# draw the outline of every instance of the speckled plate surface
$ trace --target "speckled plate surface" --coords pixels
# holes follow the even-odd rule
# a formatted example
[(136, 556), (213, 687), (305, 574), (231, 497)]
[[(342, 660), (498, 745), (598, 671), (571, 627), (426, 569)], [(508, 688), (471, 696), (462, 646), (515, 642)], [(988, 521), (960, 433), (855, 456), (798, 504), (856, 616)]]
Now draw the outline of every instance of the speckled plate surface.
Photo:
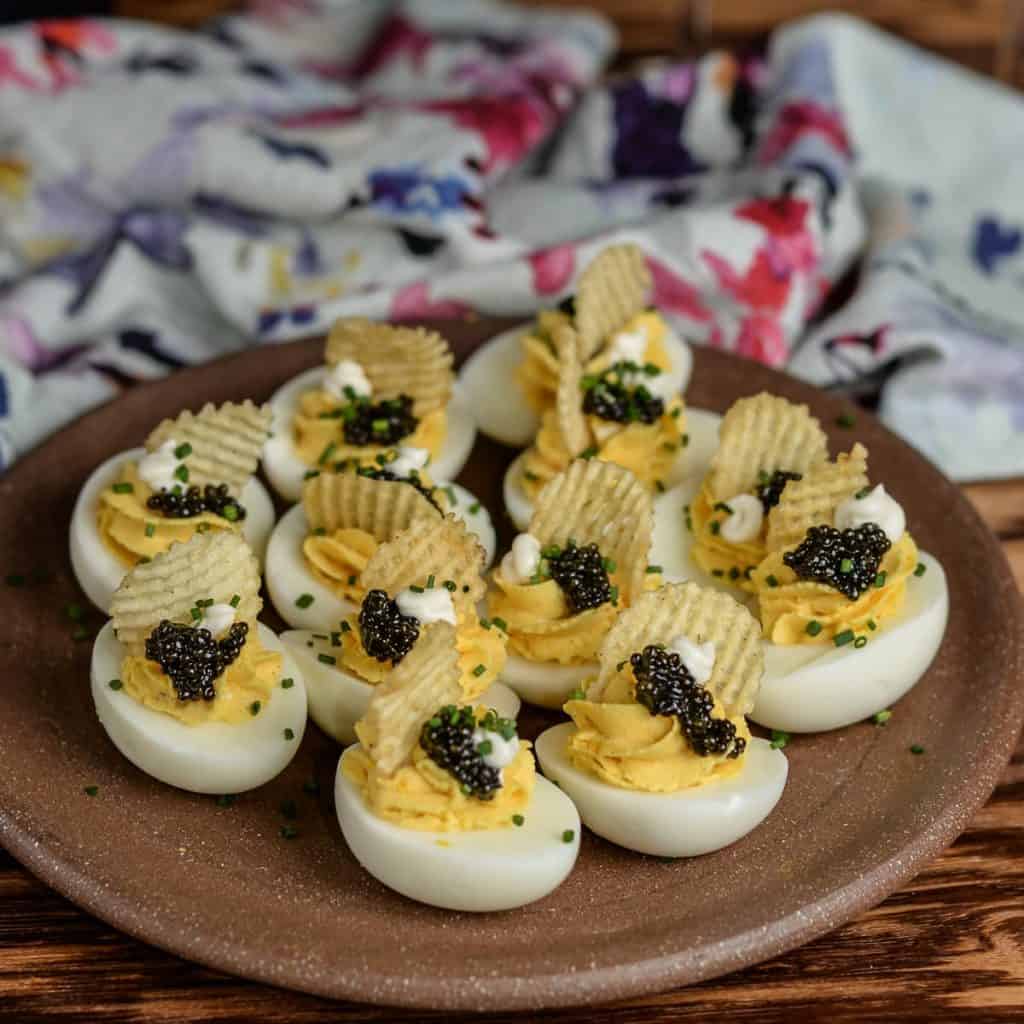
[[(882, 899), (949, 843), (988, 796), (1010, 752), (1024, 713), (1024, 615), (998, 545), (953, 483), (871, 418), (858, 413), (857, 436), (870, 447), (873, 473), (904, 501), (916, 540), (944, 563), (952, 590), (949, 628), (937, 662), (882, 729), (868, 724), (790, 742), (790, 781), (779, 807), (761, 828), (726, 851), (690, 861), (664, 862), (622, 851), (586, 833), (575, 872), (555, 894), (522, 910), (485, 916), (460, 915), (417, 905), (383, 888), (358, 867), (340, 836), (330, 797), (338, 749), (311, 724), (296, 760), (277, 781), (226, 806), (160, 785), (132, 767), (108, 742), (93, 713), (87, 678), (91, 640), (103, 619), (91, 611), (85, 621), (91, 639), (75, 640), (66, 605), (80, 601), (67, 556), (67, 523), (76, 493), (91, 470), (110, 454), (136, 445), (157, 420), (204, 401), (267, 397), (281, 382), (319, 361), (319, 340), (261, 348), (133, 390), (57, 435), (0, 478), (0, 575), (21, 574), (26, 584), (0, 587), (0, 841), (35, 874), (84, 908), (128, 933), (187, 958), (256, 980), (333, 997), (433, 1008), (524, 1009), (605, 1001), (703, 979), (769, 958), (831, 929)], [(841, 402), (771, 371), (712, 351), (697, 350), (688, 401), (721, 412), (736, 398), (763, 388), (809, 403), (832, 434), (833, 448), (849, 441), (850, 433), (834, 427)], [(461, 479), (496, 513), (509, 451), (481, 439)], [(443, 327), (462, 356), (497, 327), (480, 324)], [(282, 802), (295, 801), (298, 838), (282, 839)], [(530, 712), (523, 721), (530, 735), (555, 718)], [(507, 543), (511, 526), (495, 514)]]

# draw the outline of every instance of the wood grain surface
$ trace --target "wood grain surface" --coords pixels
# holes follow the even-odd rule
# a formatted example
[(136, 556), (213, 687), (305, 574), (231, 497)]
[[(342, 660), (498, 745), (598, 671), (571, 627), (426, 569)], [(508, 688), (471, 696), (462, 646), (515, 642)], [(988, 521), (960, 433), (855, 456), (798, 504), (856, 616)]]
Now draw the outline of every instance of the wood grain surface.
[[(682, 1021), (713, 1024), (744, 1022), (996, 1021), (1024, 1019), (1024, 748), (1022, 742), (993, 797), (960, 839), (907, 887), (841, 930), (767, 963), (712, 982), (607, 1007), (482, 1018), (497, 1022), (535, 1020), (603, 1024)], [(260, 986), (191, 965), (124, 936), (83, 913), (34, 879), (0, 850), (0, 1021), (56, 1020), (90, 1022), (244, 1022), (467, 1021), (480, 1018), (388, 1010), (352, 1004), (338, 1004)], [(1002, 540), (1019, 584), (1024, 588), (1024, 480), (966, 486), (967, 493)]]

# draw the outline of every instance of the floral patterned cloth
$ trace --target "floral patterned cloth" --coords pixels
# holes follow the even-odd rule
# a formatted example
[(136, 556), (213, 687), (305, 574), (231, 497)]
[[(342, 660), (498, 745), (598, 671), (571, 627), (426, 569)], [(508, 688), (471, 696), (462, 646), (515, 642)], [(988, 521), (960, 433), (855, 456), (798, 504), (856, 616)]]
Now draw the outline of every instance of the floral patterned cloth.
[(0, 468), (71, 418), (133, 384), (248, 345), (320, 332), (341, 314), (394, 318), (529, 313), (567, 294), (579, 269), (608, 241), (635, 240), (644, 250), (654, 277), (656, 302), (689, 338), (793, 371), (866, 402), (953, 475), (969, 479), (1024, 472), (1024, 196), (1012, 180), (1023, 108), (1017, 97), (850, 19), (824, 16), (781, 29), (764, 55), (742, 59), (716, 53), (694, 63), (666, 63), (598, 84), (614, 48), (614, 33), (599, 16), (466, 0), (262, 0), (248, 13), (219, 20), (197, 35), (122, 21), (35, 22), (0, 31)]

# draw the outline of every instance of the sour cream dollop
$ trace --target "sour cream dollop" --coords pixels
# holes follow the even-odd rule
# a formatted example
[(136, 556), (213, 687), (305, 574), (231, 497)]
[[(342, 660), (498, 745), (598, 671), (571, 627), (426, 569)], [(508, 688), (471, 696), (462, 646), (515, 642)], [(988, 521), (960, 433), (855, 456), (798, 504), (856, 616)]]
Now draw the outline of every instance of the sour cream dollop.
[(163, 489), (171, 490), (178, 481), (173, 474), (181, 462), (174, 453), (179, 444), (173, 439), (168, 439), (159, 446), (156, 451), (148, 453), (139, 460), (138, 467), (138, 473), (140, 478), (155, 491)]
[(342, 360), (328, 371), (322, 386), (324, 390), (340, 399), (346, 398), (346, 388), (351, 388), (354, 393), (359, 396), (370, 396), (372, 392), (372, 386), (362, 367), (358, 362), (351, 360)]
[(529, 533), (521, 533), (514, 540), (511, 549), (504, 557), (501, 564), (501, 573), (510, 583), (519, 584), (528, 581), (538, 570), (541, 557), (541, 546), (539, 541)]
[(901, 505), (887, 493), (883, 484), (879, 484), (862, 498), (854, 497), (846, 500), (837, 507), (835, 514), (835, 527), (841, 530), (859, 527), (867, 523), (874, 523), (882, 529), (892, 544), (896, 544), (904, 534), (906, 525), (905, 513)]
[(684, 635), (679, 635), (673, 639), (669, 645), (668, 649), (678, 654), (683, 663), (698, 685), (704, 685), (711, 677), (713, 671), (716, 653), (714, 641), (708, 641), (702, 644), (695, 643)]
[(413, 617), (423, 624), (441, 621), (456, 625), (456, 615), (450, 592), (444, 587), (425, 588), (420, 592), (409, 589), (403, 590), (396, 596), (395, 600), (399, 610), (403, 615)]
[(518, 736), (514, 735), (507, 740), (498, 733), (477, 727), (473, 732), (472, 741), (474, 748), (485, 742), (491, 743), (489, 752), (481, 754), (481, 758), (487, 766), (499, 771), (511, 764), (518, 752), (519, 746)]
[(755, 539), (761, 533), (764, 517), (762, 502), (755, 495), (741, 494), (729, 499), (725, 504), (732, 510), (722, 523), (720, 529), (721, 536), (730, 543), (744, 543)]
[(633, 331), (621, 331), (614, 335), (609, 348), (610, 365), (620, 362), (632, 362), (640, 365), (644, 363), (648, 338), (645, 330), (640, 328)]
[(235, 609), (229, 604), (217, 603), (204, 608), (201, 620), (198, 624), (199, 628), (205, 628), (216, 638), (227, 631), (235, 621)]
[(425, 468), (429, 460), (430, 454), (428, 449), (409, 446), (400, 446), (397, 450), (397, 456), (386, 468), (400, 478), (408, 478), (415, 472), (417, 473)]

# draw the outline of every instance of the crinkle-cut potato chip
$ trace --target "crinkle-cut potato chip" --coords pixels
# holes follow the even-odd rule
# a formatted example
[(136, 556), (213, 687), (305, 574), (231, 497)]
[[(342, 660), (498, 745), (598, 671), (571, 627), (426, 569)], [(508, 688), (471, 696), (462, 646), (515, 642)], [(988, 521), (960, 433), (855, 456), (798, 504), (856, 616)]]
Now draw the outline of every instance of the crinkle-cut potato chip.
[(569, 467), (546, 484), (537, 497), (529, 531), (544, 546), (551, 544), (564, 545), (571, 536), (580, 546), (595, 542), (603, 555), (615, 561), (625, 603), (630, 603), (643, 591), (653, 530), (653, 502), (649, 491), (635, 475), (625, 468), (596, 460), (575, 460)]
[(580, 360), (585, 363), (612, 334), (645, 308), (652, 281), (643, 253), (636, 244), (626, 243), (606, 247), (590, 262), (579, 278), (576, 289), (574, 321), (578, 334)]
[(587, 697), (599, 700), (610, 679), (616, 674), (618, 665), (650, 644), (669, 644), (682, 634), (695, 643), (714, 642), (715, 660), (711, 677), (705, 685), (718, 701), (728, 717), (747, 714), (753, 707), (764, 670), (764, 660), (760, 625), (748, 609), (726, 593), (687, 582), (667, 585), (639, 596), (634, 604), (620, 615), (603, 642), (599, 655), (600, 672)]
[(713, 458), (708, 480), (712, 496), (717, 501), (725, 501), (739, 494), (754, 492), (760, 474), (781, 470), (805, 474), (812, 467), (828, 458), (827, 439), (817, 419), (811, 415), (807, 406), (794, 404), (783, 398), (762, 392), (757, 395), (736, 401), (726, 413), (719, 430), (719, 446)]
[(329, 333), (325, 348), (325, 360), (331, 367), (346, 359), (360, 363), (372, 387), (374, 399), (393, 399), (404, 393), (413, 399), (413, 414), (420, 418), (446, 405), (451, 395), (453, 379), (453, 356), (448, 344), (439, 333), (420, 327), (404, 327), (375, 322), (364, 318), (344, 318), (335, 322)]
[(127, 649), (136, 650), (142, 646), (146, 638), (162, 620), (183, 623), (192, 622), (191, 611), (198, 601), (210, 600), (219, 604), (230, 604), (238, 596), (235, 613), (237, 621), (255, 622), (261, 609), (259, 564), (254, 554), (240, 535), (227, 531), (213, 531), (195, 535), (185, 543), (177, 543), (147, 563), (140, 563), (127, 573), (111, 600), (111, 615), (117, 637)]
[(359, 740), (381, 774), (389, 776), (406, 762), (419, 739), (424, 723), (443, 706), (461, 704), (462, 694), (454, 627), (445, 622), (435, 622), (424, 627), (415, 646), (374, 689), (367, 711), (355, 728)]
[(834, 516), (837, 506), (868, 486), (867, 464), (868, 452), (862, 444), (856, 443), (850, 452), (839, 454), (835, 461), (826, 461), (813, 467), (798, 481), (789, 481), (781, 492), (779, 503), (769, 512), (766, 539), (766, 550), (770, 553), (799, 544), (813, 525), (834, 525)]
[(552, 330), (552, 338), (559, 361), (559, 375), (556, 396), (556, 417), (565, 447), (571, 456), (577, 456), (591, 444), (591, 436), (583, 409), (584, 398), (580, 382), (583, 371), (577, 348), (576, 332), (569, 325), (560, 325)]
[(302, 494), (303, 507), (311, 530), (323, 529), (329, 533), (339, 529), (359, 529), (371, 535), (378, 541), (386, 541), (420, 519), (438, 520), (441, 514), (425, 495), (411, 484), (367, 477), (350, 468), (340, 472), (322, 472), (304, 483)]
[(174, 419), (165, 419), (150, 433), (145, 443), (146, 450), (153, 452), (171, 438), (179, 445), (189, 444), (192, 451), (181, 460), (188, 470), (188, 485), (226, 484), (230, 493), (236, 497), (257, 469), (264, 445), (269, 435), (272, 413), (269, 404), (258, 406), (249, 399), (241, 403), (228, 402), (218, 407), (209, 402), (197, 413), (185, 410)]
[(417, 521), (378, 547), (361, 573), (361, 581), (366, 591), (382, 589), (393, 599), (400, 591), (414, 585), (427, 586), (430, 578), (434, 576), (434, 586), (440, 587), (450, 580), (456, 585), (451, 597), (457, 608), (473, 608), (484, 595), (486, 587), (482, 574), (486, 559), (484, 550), (462, 520), (451, 515), (429, 521)]

